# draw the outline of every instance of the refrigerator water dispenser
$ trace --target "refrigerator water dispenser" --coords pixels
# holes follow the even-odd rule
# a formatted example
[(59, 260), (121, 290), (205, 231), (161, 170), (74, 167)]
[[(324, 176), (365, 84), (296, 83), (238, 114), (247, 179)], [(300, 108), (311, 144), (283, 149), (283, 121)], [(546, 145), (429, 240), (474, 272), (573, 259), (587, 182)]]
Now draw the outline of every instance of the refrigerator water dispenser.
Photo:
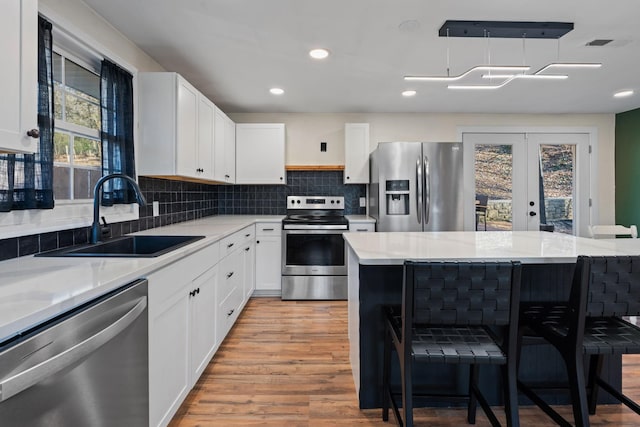
[(409, 215), (409, 180), (386, 180), (386, 215)]

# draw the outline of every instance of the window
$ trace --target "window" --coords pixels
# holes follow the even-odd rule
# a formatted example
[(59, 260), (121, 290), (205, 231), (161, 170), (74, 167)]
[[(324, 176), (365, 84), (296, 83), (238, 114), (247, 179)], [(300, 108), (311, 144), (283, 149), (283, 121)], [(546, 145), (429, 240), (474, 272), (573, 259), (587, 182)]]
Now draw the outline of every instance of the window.
[(54, 195), (57, 200), (93, 199), (93, 187), (101, 175), (100, 110), (100, 78), (98, 73), (90, 67), (81, 65), (70, 59), (63, 52), (54, 52), (53, 56), (55, 128), (54, 141)]

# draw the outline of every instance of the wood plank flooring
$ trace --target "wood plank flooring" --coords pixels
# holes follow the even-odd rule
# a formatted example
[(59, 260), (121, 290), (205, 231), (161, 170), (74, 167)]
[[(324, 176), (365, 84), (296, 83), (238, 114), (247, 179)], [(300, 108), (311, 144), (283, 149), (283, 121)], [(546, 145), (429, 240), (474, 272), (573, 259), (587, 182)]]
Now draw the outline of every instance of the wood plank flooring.
[[(396, 426), (392, 415), (389, 424), (381, 421), (380, 410), (359, 410), (349, 362), (347, 327), (347, 301), (304, 301), (294, 302), (271, 298), (253, 298), (249, 302), (232, 330), (172, 421), (169, 427), (224, 426), (298, 426), (302, 427), (343, 426)], [(466, 413), (464, 409), (416, 409), (415, 414), (416, 426), (466, 426)], [(640, 426), (640, 417), (622, 405), (600, 405), (596, 416), (591, 417), (591, 426)], [(630, 397), (640, 400), (640, 356), (624, 356), (623, 387)], [(555, 425), (536, 407), (521, 407), (520, 414), (522, 426), (551, 426)], [(490, 425), (480, 408), (477, 417), (477, 427)], [(570, 407), (560, 407), (560, 412), (572, 420)], [(503, 423), (499, 408), (496, 412)]]

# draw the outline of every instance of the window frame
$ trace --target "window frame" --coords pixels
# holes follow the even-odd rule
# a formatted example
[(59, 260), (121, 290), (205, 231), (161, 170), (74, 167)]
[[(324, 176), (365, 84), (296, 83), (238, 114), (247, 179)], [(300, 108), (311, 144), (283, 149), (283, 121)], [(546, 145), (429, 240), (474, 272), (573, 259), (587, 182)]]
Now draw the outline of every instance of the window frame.
[[(81, 199), (79, 200), (56, 200), (54, 209), (15, 210), (0, 214), (0, 239), (64, 230), (90, 226), (93, 219), (93, 199)], [(137, 76), (138, 70), (83, 31), (77, 29), (65, 19), (57, 15), (54, 10), (40, 7), (40, 14), (53, 23), (53, 30), (54, 50), (61, 49), (67, 52), (68, 58), (82, 66), (89, 65), (94, 69), (99, 69), (102, 58), (108, 58), (130, 72), (133, 76), (134, 106), (134, 142), (138, 140)], [(100, 208), (100, 214), (105, 217), (108, 223), (113, 223), (139, 219), (139, 210), (137, 204), (124, 204)]]

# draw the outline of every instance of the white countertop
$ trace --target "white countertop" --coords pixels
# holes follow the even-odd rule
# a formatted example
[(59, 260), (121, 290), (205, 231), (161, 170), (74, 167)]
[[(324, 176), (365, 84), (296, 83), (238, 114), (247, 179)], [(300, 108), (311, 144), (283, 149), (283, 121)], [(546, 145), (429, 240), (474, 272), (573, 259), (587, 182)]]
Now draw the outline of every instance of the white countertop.
[(346, 219), (350, 222), (358, 222), (371, 223), (375, 223), (376, 221), (375, 219), (369, 216), (365, 215), (345, 215)]
[(122, 258), (40, 257), (28, 256), (0, 262), (0, 342), (55, 316), (159, 269), (215, 242), (228, 235), (256, 222), (280, 222), (284, 216), (215, 216), (147, 230), (135, 234), (162, 235), (205, 235), (205, 238), (161, 256), (153, 258)]
[(353, 250), (361, 265), (394, 265), (401, 264), (408, 259), (416, 260), (469, 261), (485, 260), (489, 261), (508, 260), (518, 260), (524, 263), (560, 263), (575, 262), (578, 255), (604, 256), (609, 255), (640, 255), (640, 239), (589, 239), (558, 233), (532, 231), (528, 232), (395, 232), (373, 233), (345, 233), (344, 237), (347, 243)]

